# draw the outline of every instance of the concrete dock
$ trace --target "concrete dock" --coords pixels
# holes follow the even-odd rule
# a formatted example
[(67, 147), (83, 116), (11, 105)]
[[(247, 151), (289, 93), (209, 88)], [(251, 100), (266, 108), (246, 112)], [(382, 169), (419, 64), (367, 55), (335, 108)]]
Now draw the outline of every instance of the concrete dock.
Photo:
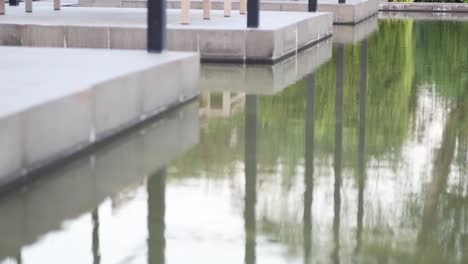
[(198, 95), (199, 65), (199, 56), (193, 53), (167, 52), (160, 54), (150, 54), (142, 51), (36, 48), (0, 47), (2, 81), (3, 85), (0, 93), (3, 102), (0, 108), (0, 149), (9, 151), (0, 152), (0, 187), (21, 179), (27, 173), (64, 158), (120, 132), (170, 108), (192, 99)]
[(31, 182), (16, 190), (3, 194), (0, 203), (0, 252), (0, 263), (9, 258), (16, 258), (25, 248), (41, 241), (47, 233), (62, 230), (67, 220), (79, 218), (82, 214), (97, 208), (104, 200), (114, 198), (117, 193), (143, 182), (146, 176), (153, 175), (166, 166), (171, 160), (175, 159), (188, 150), (199, 141), (199, 135), (198, 102), (191, 102), (163, 116), (159, 120), (150, 123), (132, 132), (114, 139), (105, 145), (62, 166)]
[[(337, 0), (319, 0), (317, 10), (319, 12), (329, 12), (333, 13), (333, 20), (334, 24), (356, 24), (367, 19), (377, 14), (379, 9), (378, 0), (347, 0), (345, 4), (339, 4)], [(269, 0), (260, 2), (260, 9), (263, 11), (283, 11), (306, 12), (308, 9), (308, 2), (303, 0), (297, 1), (285, 0)], [(79, 5), (85, 7), (113, 7), (136, 8), (143, 8), (147, 6), (147, 0), (79, 0)], [(173, 8), (177, 9), (181, 7), (181, 0), (168, 0), (167, 3), (168, 8)], [(213, 9), (222, 10), (224, 7), (224, 1), (215, 0), (210, 2)], [(202, 9), (202, 0), (191, 0), (191, 9)], [(231, 7), (235, 10), (239, 10), (239, 1), (234, 0)]]
[(277, 93), (307, 76), (315, 71), (332, 57), (332, 42), (330, 39), (315, 46), (303, 51), (292, 57), (280, 63), (271, 66), (265, 65), (251, 65), (215, 64), (203, 64), (201, 67), (201, 72), (200, 83), (201, 95), (203, 98), (204, 92), (241, 92), (254, 95), (272, 95)]
[[(192, 10), (192, 20), (190, 25), (183, 25), (179, 24), (180, 10), (167, 10), (168, 20), (167, 44), (169, 50), (178, 51), (198, 51), (203, 61), (273, 63), (285, 58), (332, 35), (332, 14), (319, 12), (315, 13), (295, 12), (262, 12), (259, 29), (247, 29), (246, 24), (246, 19), (245, 15), (235, 14), (226, 18), (222, 11), (213, 11), (211, 20), (203, 20), (201, 10)], [(146, 49), (146, 10), (131, 8), (94, 8), (66, 7), (58, 12), (49, 7), (43, 6), (35, 6), (33, 13), (24, 13), (24, 7), (7, 7), (6, 15), (0, 17), (0, 45), (8, 45), (46, 47), (104, 48), (117, 49)]]

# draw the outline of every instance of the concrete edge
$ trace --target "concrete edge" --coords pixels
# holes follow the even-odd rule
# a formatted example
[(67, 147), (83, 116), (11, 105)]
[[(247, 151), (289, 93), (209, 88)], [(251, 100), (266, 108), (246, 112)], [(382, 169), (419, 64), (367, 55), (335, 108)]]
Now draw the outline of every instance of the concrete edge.
[[(85, 141), (82, 141), (62, 147), (58, 153), (49, 153), (47, 157), (42, 158), (28, 162), (24, 158), (25, 152), (24, 141), (21, 143), (22, 161), (19, 168), (5, 174), (0, 177), (0, 193), (28, 180), (29, 178), (33, 178), (48, 168), (53, 167), (64, 161), (71, 159), (79, 154), (103, 143), (111, 140), (118, 135), (127, 133), (126, 131), (155, 120), (161, 115), (197, 98), (199, 94), (199, 87), (193, 87), (192, 91), (188, 91), (183, 80), (179, 85), (177, 97), (172, 99), (162, 98), (163, 102), (159, 105), (151, 106), (151, 110), (145, 110), (142, 105), (137, 117), (125, 120), (118, 124), (112, 124), (101, 131), (95, 131), (97, 126), (95, 118), (96, 114), (96, 96), (97, 92), (105, 89), (116, 82), (139, 78), (144, 80), (145, 76), (164, 67), (178, 66), (177, 68), (184, 68), (183, 63), (189, 63), (196, 62), (196, 81), (193, 85), (198, 86), (200, 69), (199, 63), (200, 59), (200, 55), (195, 53), (189, 54), (187, 52), (187, 56), (183, 56), (176, 59), (169, 60), (165, 63), (152, 66), (148, 68), (136, 69), (133, 71), (107, 79), (100, 80), (86, 88), (73, 93), (61, 96), (49, 101), (34, 105), (23, 110), (2, 117), (1, 120), (17, 119), (22, 120), (32, 113), (37, 109), (63, 102), (74, 97), (86, 94), (92, 97), (89, 107), (92, 119), (89, 125), (94, 127), (94, 136)], [(143, 87), (135, 87), (139, 90), (146, 89)], [(117, 85), (115, 89), (122, 88)], [(130, 83), (136, 86), (137, 83)], [(187, 78), (191, 79), (192, 75)]]
[(58, 157), (52, 158), (31, 168), (27, 173), (19, 172), (13, 173), (0, 179), (0, 196), (5, 195), (19, 187), (27, 183), (35, 180), (40, 176), (50, 171), (63, 166), (63, 163), (67, 163), (81, 156), (87, 155), (96, 149), (111, 143), (111, 142), (131, 133), (153, 122), (156, 122), (179, 108), (196, 100), (199, 96), (199, 92), (185, 99), (187, 100), (172, 104), (155, 112), (151, 115), (140, 121), (130, 123), (126, 125), (122, 125), (121, 128), (110, 133), (105, 137), (101, 138), (92, 143), (85, 146), (78, 146), (64, 153)]

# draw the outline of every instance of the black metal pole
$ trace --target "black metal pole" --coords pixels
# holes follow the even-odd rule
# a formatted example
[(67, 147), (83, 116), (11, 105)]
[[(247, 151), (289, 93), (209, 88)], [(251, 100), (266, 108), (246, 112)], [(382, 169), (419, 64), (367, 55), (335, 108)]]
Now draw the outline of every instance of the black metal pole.
[(316, 12), (317, 8), (317, 0), (308, 0), (308, 12)]
[(19, 0), (9, 0), (9, 5), (12, 6), (18, 6), (19, 4)]
[(147, 48), (148, 52), (161, 52), (165, 49), (166, 45), (166, 0), (148, 0), (147, 15)]
[(260, 5), (259, 0), (248, 0), (247, 3), (247, 27), (252, 28), (257, 28), (259, 25), (259, 13)]
[(341, 4), (345, 4), (346, 2), (346, 0), (338, 0), (338, 3)]

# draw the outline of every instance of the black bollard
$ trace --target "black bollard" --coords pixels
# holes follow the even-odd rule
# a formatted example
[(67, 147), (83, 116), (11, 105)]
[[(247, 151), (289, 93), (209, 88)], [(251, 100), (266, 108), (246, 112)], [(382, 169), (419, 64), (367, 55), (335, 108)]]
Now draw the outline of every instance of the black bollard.
[(316, 12), (317, 10), (317, 0), (308, 0), (308, 12)]
[(12, 6), (19, 6), (19, 0), (9, 0), (9, 5)]
[(156, 52), (160, 53), (165, 49), (166, 45), (166, 0), (148, 0), (147, 15), (147, 22), (148, 26), (147, 31), (147, 48), (148, 52)]
[(259, 0), (248, 0), (247, 3), (247, 27), (250, 28), (257, 28), (259, 25), (259, 13), (260, 5)]

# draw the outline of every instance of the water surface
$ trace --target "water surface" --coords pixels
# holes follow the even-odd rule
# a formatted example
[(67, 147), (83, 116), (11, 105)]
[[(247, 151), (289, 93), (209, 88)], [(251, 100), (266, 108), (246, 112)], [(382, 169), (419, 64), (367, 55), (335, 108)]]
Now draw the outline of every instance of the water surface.
[[(468, 132), (468, 23), (449, 21), (379, 20), (377, 32), (352, 44), (333, 43), (333, 56), (316, 70), (294, 84), (272, 94), (258, 93), (251, 87), (233, 92), (228, 86), (214, 92), (203, 87), (199, 100), (61, 167), (20, 189), (2, 196), (0, 200), (0, 263), (247, 263), (468, 263), (468, 170), (467, 166)], [(270, 80), (255, 80), (262, 83)]]

